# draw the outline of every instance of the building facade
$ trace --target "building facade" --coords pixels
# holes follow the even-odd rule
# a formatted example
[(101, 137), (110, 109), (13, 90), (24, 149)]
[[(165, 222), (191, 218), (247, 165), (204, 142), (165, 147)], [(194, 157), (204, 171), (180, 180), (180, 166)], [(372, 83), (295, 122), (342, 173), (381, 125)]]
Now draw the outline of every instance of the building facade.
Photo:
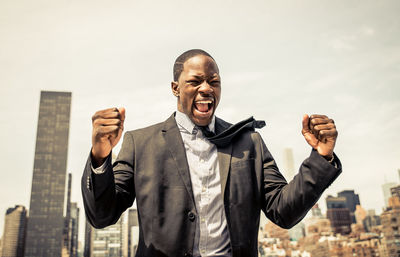
[(26, 233), (27, 211), (25, 207), (20, 205), (18, 205), (13, 208), (7, 209), (5, 219), (4, 230), (2, 242), (1, 257), (23, 257), (24, 255), (25, 237)]
[(133, 257), (136, 252), (138, 241), (138, 239), (137, 241), (139, 235), (138, 230), (139, 232), (138, 218), (138, 214), (137, 209), (129, 209), (128, 212), (128, 223), (127, 221), (128, 229), (127, 227), (128, 235), (128, 243), (127, 241), (128, 247), (128, 257)]
[(350, 212), (346, 205), (346, 198), (344, 197), (337, 197), (329, 196), (326, 198), (327, 210), (327, 218), (329, 219), (334, 233), (339, 233), (343, 235), (348, 234), (351, 232), (351, 225), (352, 221), (351, 217)]
[(360, 205), (360, 201), (359, 196), (357, 193), (356, 195), (354, 190), (345, 190), (338, 193), (338, 197), (344, 197), (346, 200), (346, 207), (349, 209), (351, 218), (352, 219), (352, 223), (356, 223), (356, 219), (355, 214), (357, 204), (358, 205)]
[(64, 217), (63, 218), (65, 190), (69, 127), (71, 99), (71, 92), (60, 92), (42, 91), (40, 99), (39, 116), (38, 122), (32, 184), (29, 218), (27, 229), (27, 234), (25, 254), (26, 257), (51, 257), (60, 256), (62, 251), (63, 239)]

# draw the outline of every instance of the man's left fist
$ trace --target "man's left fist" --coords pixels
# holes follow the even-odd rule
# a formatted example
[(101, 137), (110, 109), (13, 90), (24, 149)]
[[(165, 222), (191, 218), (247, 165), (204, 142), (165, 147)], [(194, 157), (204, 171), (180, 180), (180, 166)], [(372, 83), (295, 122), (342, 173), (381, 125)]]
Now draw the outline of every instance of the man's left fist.
[(333, 120), (324, 115), (313, 115), (309, 116), (305, 114), (302, 121), (302, 133), (308, 144), (312, 147), (317, 150), (320, 155), (324, 156), (328, 160), (332, 158), (338, 132), (337, 133), (336, 127)]

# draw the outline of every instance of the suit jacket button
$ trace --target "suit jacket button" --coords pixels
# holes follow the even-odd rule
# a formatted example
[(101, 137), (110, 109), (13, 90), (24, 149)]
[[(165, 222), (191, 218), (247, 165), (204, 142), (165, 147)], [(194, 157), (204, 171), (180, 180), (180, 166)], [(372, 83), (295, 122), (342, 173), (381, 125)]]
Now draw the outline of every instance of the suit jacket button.
[(187, 257), (192, 257), (192, 254), (188, 253), (185, 253), (184, 256)]
[(195, 214), (193, 212), (189, 212), (188, 215), (188, 217), (190, 221), (194, 221), (195, 219)]

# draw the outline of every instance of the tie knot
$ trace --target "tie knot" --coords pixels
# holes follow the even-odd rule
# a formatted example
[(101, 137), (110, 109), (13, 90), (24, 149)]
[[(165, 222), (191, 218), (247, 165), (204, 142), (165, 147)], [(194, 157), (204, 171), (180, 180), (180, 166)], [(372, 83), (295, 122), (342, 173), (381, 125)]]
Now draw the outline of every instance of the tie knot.
[(215, 135), (215, 133), (210, 130), (208, 126), (198, 126), (198, 128), (202, 131), (203, 135), (207, 138), (214, 137)]

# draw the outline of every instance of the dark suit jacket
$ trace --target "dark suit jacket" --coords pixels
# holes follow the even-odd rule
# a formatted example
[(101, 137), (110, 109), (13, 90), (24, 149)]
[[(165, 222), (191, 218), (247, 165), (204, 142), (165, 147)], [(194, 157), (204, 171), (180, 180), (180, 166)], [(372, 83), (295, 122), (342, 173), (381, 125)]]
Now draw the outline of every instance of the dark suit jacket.
[[(182, 139), (173, 115), (164, 122), (142, 129), (126, 132), (119, 155), (111, 169), (111, 164), (104, 174), (92, 174), (90, 158), (88, 159), (82, 179), (82, 190), (86, 215), (89, 222), (96, 228), (101, 228), (116, 222), (124, 210), (131, 206), (136, 197), (138, 211), (140, 232), (137, 256), (153, 257), (158, 256), (192, 256), (197, 214), (192, 189), (188, 164)], [(257, 241), (260, 213), (261, 209), (270, 220), (284, 228), (290, 228), (300, 221), (319, 198), (322, 193), (342, 171), (340, 163), (337, 158), (337, 169), (314, 150), (301, 166), (298, 175), (288, 184), (279, 171), (272, 157), (258, 132), (248, 130), (233, 139), (230, 145), (218, 149), (218, 156), (222, 191), (233, 256), (253, 257), (257, 256)], [(217, 133), (231, 125), (217, 118), (216, 123)]]

